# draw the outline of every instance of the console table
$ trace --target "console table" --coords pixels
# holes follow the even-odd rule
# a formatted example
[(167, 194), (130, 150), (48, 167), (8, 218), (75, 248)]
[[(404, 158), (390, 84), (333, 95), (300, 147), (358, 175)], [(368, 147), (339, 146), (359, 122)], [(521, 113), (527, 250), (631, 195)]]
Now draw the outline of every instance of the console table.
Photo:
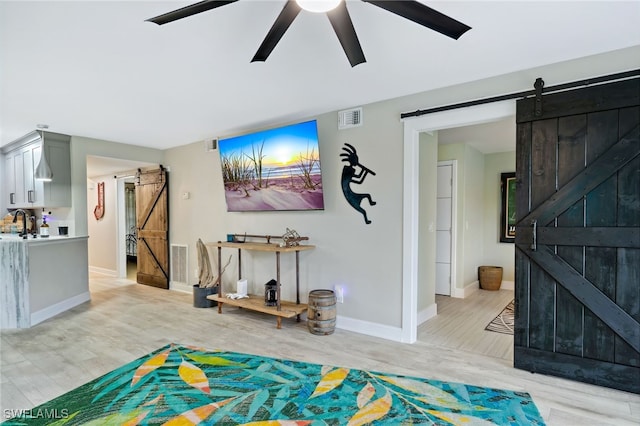
[[(208, 246), (216, 247), (218, 255), (218, 277), (221, 273), (222, 248), (236, 248), (238, 252), (238, 280), (242, 279), (242, 250), (274, 252), (276, 256), (276, 286), (277, 296), (276, 306), (265, 306), (263, 295), (250, 294), (249, 298), (235, 299), (224, 297), (221, 279), (217, 295), (206, 296), (209, 299), (218, 302), (218, 313), (221, 314), (223, 304), (235, 306), (276, 316), (277, 328), (281, 329), (281, 319), (296, 317), (300, 322), (300, 314), (307, 310), (307, 304), (300, 303), (299, 288), (299, 252), (314, 249), (314, 245), (282, 246), (272, 243), (250, 242), (228, 242), (220, 241), (206, 244)], [(280, 253), (295, 253), (296, 287), (296, 302), (281, 301), (280, 258)]]

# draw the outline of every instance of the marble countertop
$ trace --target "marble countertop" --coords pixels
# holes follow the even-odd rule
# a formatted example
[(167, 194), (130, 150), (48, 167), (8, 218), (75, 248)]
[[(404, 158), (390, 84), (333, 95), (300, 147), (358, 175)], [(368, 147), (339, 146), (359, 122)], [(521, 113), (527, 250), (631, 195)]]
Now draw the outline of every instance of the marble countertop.
[(38, 237), (36, 238), (29, 236), (28, 239), (24, 239), (16, 234), (8, 234), (2, 233), (0, 236), (0, 243), (7, 241), (8, 242), (15, 242), (36, 243), (61, 242), (80, 239), (85, 239), (89, 236), (52, 236), (45, 238)]

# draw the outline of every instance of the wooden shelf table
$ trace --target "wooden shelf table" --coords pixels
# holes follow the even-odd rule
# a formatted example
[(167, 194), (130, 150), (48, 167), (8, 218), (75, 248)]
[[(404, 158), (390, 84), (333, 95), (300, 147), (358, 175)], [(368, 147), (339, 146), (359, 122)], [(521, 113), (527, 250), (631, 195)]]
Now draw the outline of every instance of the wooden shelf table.
[[(274, 252), (276, 256), (276, 306), (265, 306), (264, 296), (256, 295), (249, 295), (249, 298), (233, 299), (224, 297), (222, 279), (218, 288), (218, 294), (209, 296), (206, 298), (218, 302), (218, 313), (222, 314), (222, 306), (226, 304), (276, 316), (277, 328), (281, 329), (281, 318), (291, 318), (296, 317), (300, 322), (300, 315), (307, 310), (307, 304), (300, 303), (299, 251), (313, 250), (316, 246), (310, 245), (302, 245), (285, 247), (272, 243), (250, 242), (226, 242), (220, 241), (205, 244), (217, 248), (218, 257), (218, 277), (221, 273), (222, 248), (236, 248), (238, 252), (238, 280), (242, 279), (242, 250)], [(296, 289), (296, 302), (281, 301), (280, 253), (295, 253)]]

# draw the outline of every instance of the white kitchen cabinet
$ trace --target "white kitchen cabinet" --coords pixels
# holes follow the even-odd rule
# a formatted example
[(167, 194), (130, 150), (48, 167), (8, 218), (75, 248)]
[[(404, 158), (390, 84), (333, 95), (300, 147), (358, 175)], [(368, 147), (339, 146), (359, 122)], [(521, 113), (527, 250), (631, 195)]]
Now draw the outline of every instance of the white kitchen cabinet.
[(2, 148), (5, 164), (5, 193), (8, 198), (7, 208), (15, 208), (66, 207), (71, 206), (70, 144), (70, 136), (54, 133), (46, 132), (44, 148), (46, 153), (46, 157), (53, 174), (53, 180), (49, 182), (35, 180), (34, 174), (42, 153), (42, 141), (40, 132), (34, 131)]
[[(8, 206), (11, 208), (23, 204), (24, 200), (20, 196), (22, 193), (22, 188), (19, 192), (17, 188), (18, 182), (18, 176), (16, 172), (16, 163), (21, 164), (21, 159), (16, 159), (15, 156), (21, 156), (21, 152), (10, 152), (5, 155), (5, 194), (7, 194), (8, 200)], [(20, 179), (22, 179), (22, 173), (20, 170)]]

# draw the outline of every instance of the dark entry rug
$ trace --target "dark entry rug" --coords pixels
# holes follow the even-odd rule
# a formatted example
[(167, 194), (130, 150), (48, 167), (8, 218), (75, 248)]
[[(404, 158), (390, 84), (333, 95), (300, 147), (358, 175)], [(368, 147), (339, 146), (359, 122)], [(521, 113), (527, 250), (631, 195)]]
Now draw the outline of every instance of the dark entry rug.
[(514, 335), (514, 301), (512, 300), (502, 311), (500, 314), (485, 327), (485, 330), (496, 332), (500, 333)]
[(544, 425), (543, 421), (529, 394), (525, 393), (360, 370), (221, 351), (210, 351), (195, 347), (171, 344), (113, 371), (5, 423), (9, 425), (154, 425), (158, 424), (171, 425), (355, 425), (374, 424), (385, 425), (408, 424), (449, 425), (454, 424), (477, 425)]

